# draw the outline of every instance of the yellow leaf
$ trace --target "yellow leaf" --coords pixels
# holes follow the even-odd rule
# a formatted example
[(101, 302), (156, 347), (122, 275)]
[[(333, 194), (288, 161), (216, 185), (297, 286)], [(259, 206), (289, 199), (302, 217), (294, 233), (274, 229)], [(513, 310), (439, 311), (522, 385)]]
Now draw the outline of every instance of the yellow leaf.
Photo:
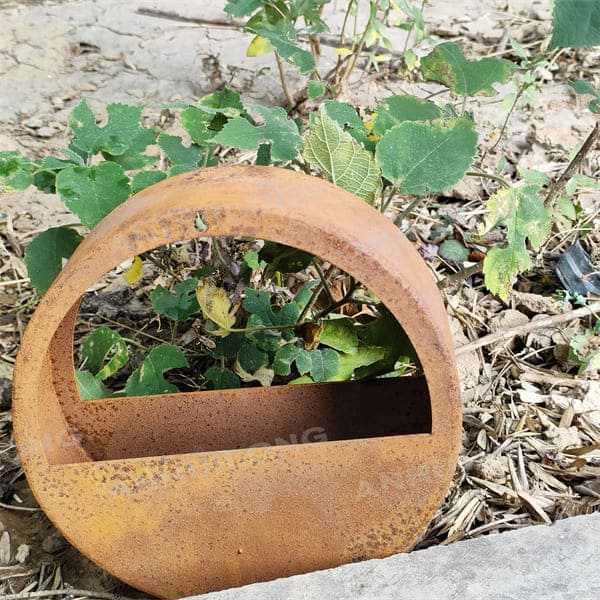
[(269, 53), (273, 51), (274, 49), (269, 40), (261, 36), (256, 35), (249, 45), (246, 53), (248, 57), (254, 57), (264, 55)]
[(126, 282), (131, 285), (139, 281), (142, 277), (143, 261), (139, 256), (135, 256), (132, 264), (128, 270), (123, 274), (123, 276)]
[(261, 367), (253, 374), (248, 373), (242, 368), (237, 359), (234, 365), (234, 370), (243, 382), (247, 383), (253, 381), (258, 381), (263, 387), (267, 387), (271, 386), (274, 376), (274, 370), (264, 366)]
[(353, 54), (352, 50), (348, 48), (342, 47), (334, 49), (337, 55), (342, 56), (348, 56), (352, 54)]
[(217, 287), (207, 282), (200, 282), (196, 290), (197, 299), (205, 318), (215, 323), (220, 328), (210, 333), (220, 337), (224, 337), (228, 335), (235, 322), (235, 316), (229, 314), (231, 309), (231, 304), (225, 290)]

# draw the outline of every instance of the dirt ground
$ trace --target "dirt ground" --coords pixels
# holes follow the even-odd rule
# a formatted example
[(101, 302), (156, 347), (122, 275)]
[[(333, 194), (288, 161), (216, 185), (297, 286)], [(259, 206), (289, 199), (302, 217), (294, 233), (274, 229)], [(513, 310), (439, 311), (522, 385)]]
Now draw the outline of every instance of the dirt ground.
[[(460, 352), (458, 359), (464, 402), (463, 448), (453, 487), (419, 546), (442, 543), (595, 511), (600, 507), (600, 383), (596, 370), (579, 377), (566, 359), (569, 337), (592, 323), (586, 317), (520, 334), (518, 329), (542, 315), (553, 316), (574, 308), (567, 304), (559, 308), (550, 298), (559, 287), (552, 268), (561, 252), (579, 236), (577, 231), (558, 231), (536, 258), (534, 270), (523, 277), (507, 305), (488, 295), (477, 274), (464, 285), (442, 288), (457, 348), (496, 330), (517, 329), (514, 337), (499, 344)], [(68, 144), (68, 113), (85, 96), (97, 114), (109, 102), (147, 105), (143, 117), (151, 124), (166, 102), (193, 101), (226, 83), (253, 101), (274, 105), (283, 102), (276, 66), (269, 57), (246, 58), (245, 51), (249, 38), (236, 29), (192, 24), (140, 15), (138, 8), (157, 8), (208, 21), (224, 20), (223, 1), (211, 3), (177, 0), (166, 3), (138, 0), (125, 3), (114, 0), (21, 1), (0, 0), (0, 150), (20, 150), (36, 159)], [(0, 541), (0, 594), (69, 588), (132, 595), (137, 594), (98, 568), (69, 546), (39, 510), (24, 478), (11, 436), (10, 381), (19, 341), (35, 300), (23, 262), (23, 248), (36, 232), (74, 220), (57, 198), (29, 190), (20, 194), (0, 194)], [(566, 167), (571, 153), (593, 129), (595, 118), (565, 84), (568, 79), (588, 79), (598, 87), (600, 80), (600, 50), (563, 53), (545, 77), (544, 90), (534, 106), (516, 111), (506, 129), (502, 152), (511, 168), (535, 168), (554, 178)], [(424, 11), (431, 34), (457, 42), (473, 55), (503, 56), (510, 52), (509, 36), (531, 49), (550, 33), (550, 7), (546, 0), (431, 0)], [(427, 238), (433, 226), (448, 218), (462, 231), (472, 231), (482, 222), (483, 204), (490, 196), (490, 183), (472, 179), (449, 192), (433, 206), (420, 208), (409, 222), (412, 240), (427, 259)], [(404, 92), (424, 95), (438, 91), (440, 87), (400, 78), (392, 66), (346, 90), (343, 99), (359, 106), (372, 106), (383, 97)], [(505, 85), (499, 96), (483, 99), (471, 105), (484, 144), (491, 146), (506, 115), (500, 109), (502, 98), (515, 89)], [(600, 193), (584, 191), (578, 198), (583, 209), (578, 226), (599, 231)], [(580, 172), (597, 177), (600, 166), (597, 148), (585, 159)], [(599, 236), (589, 235), (585, 246), (595, 260), (600, 260)], [(332, 23), (339, 23), (345, 2), (334, 0), (328, 7)], [(437, 257), (428, 257), (432, 271), (447, 274), (449, 266)], [(403, 32), (391, 31), (394, 47), (403, 47)], [(484, 166), (494, 167), (500, 154), (490, 153)], [(292, 89), (302, 83), (291, 73)], [(398, 199), (395, 210), (403, 210), (402, 199)]]

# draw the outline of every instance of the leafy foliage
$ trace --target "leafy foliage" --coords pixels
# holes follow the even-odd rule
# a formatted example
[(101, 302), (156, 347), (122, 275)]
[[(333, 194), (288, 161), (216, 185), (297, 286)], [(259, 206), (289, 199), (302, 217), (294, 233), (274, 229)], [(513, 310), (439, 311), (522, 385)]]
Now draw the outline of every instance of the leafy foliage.
[(118, 333), (107, 327), (100, 327), (87, 337), (82, 346), (81, 353), (85, 360), (85, 368), (100, 380), (105, 380), (126, 365), (129, 359), (126, 342)]
[(212, 140), (217, 143), (245, 150), (256, 150), (263, 144), (270, 144), (270, 151), (273, 159), (282, 161), (291, 160), (296, 157), (302, 146), (302, 139), (295, 122), (287, 117), (285, 111), (281, 108), (269, 108), (258, 105), (253, 105), (248, 108), (257, 113), (265, 122), (261, 125), (254, 125), (246, 117), (237, 117), (227, 122), (223, 128)]
[(581, 80), (579, 81), (572, 81), (568, 83), (574, 91), (578, 94), (583, 95), (590, 95), (594, 97), (589, 103), (588, 107), (593, 113), (600, 114), (600, 94), (590, 83), (586, 81)]
[(144, 360), (141, 366), (134, 371), (129, 377), (125, 388), (125, 392), (128, 396), (151, 395), (169, 393), (174, 393), (178, 391), (177, 387), (167, 381), (164, 377), (165, 372), (173, 369), (187, 367), (189, 363), (181, 350), (175, 346), (167, 344), (163, 344), (150, 350), (149, 354)]
[(534, 184), (498, 191), (488, 202), (489, 216), (487, 222), (488, 229), (499, 223), (506, 227), (506, 247), (493, 247), (488, 253), (484, 262), (484, 271), (486, 286), (503, 300), (507, 300), (509, 291), (516, 280), (517, 274), (526, 270), (533, 265), (527, 249), (528, 240), (533, 249), (538, 249), (544, 242), (549, 234), (552, 222), (552, 211), (544, 206), (543, 200), (539, 195), (539, 187)]
[(432, 52), (421, 60), (423, 76), (428, 80), (440, 82), (450, 88), (455, 94), (463, 96), (488, 95), (494, 95), (498, 92), (492, 87), (493, 83), (505, 83), (515, 69), (514, 64), (504, 59), (486, 58), (474, 61), (466, 60), (459, 46), (451, 42), (447, 42), (436, 46)]
[(25, 262), (31, 282), (39, 295), (44, 295), (62, 268), (63, 259), (69, 258), (83, 239), (75, 230), (64, 227), (58, 227), (49, 229), (37, 235), (28, 245), (25, 250)]
[(400, 191), (407, 194), (420, 195), (442, 191), (459, 182), (464, 176), (470, 166), (476, 151), (477, 137), (472, 120), (467, 116), (451, 119), (437, 119), (430, 121), (406, 121), (388, 130), (381, 138), (377, 146), (376, 159), (384, 176), (398, 186)]
[(198, 280), (194, 278), (190, 278), (176, 284), (171, 292), (161, 285), (157, 285), (151, 295), (152, 305), (157, 314), (161, 314), (166, 316), (173, 321), (183, 321), (201, 309), (196, 296), (196, 291), (198, 284)]
[(600, 44), (600, 3), (593, 0), (555, 0), (553, 12), (553, 33), (551, 47), (567, 47), (578, 48), (594, 46)]
[(347, 133), (324, 111), (320, 111), (318, 115), (311, 115), (310, 132), (306, 138), (304, 156), (309, 163), (320, 168), (327, 176), (331, 182), (351, 192), (372, 204), (380, 185), (380, 173), (371, 153), (363, 148)]

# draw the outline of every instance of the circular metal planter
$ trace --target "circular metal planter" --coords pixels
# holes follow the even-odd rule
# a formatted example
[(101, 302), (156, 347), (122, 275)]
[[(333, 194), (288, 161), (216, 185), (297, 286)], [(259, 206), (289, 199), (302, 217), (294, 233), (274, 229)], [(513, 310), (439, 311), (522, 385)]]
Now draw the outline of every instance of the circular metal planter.
[[(42, 300), (25, 333), (14, 374), (14, 430), (23, 466), (38, 503), (69, 541), (100, 566), (131, 585), (158, 596), (173, 598), (276, 578), (409, 550), (420, 536), (444, 498), (456, 464), (461, 428), (460, 398), (452, 341), (443, 304), (426, 266), (406, 238), (388, 220), (360, 199), (319, 179), (283, 169), (260, 167), (225, 167), (183, 174), (148, 188), (118, 207), (86, 237)], [(74, 377), (73, 333), (80, 297), (89, 286), (120, 262), (160, 245), (201, 236), (236, 236), (262, 238), (290, 245), (327, 259), (368, 286), (386, 305), (408, 334), (420, 358), (425, 377), (370, 381), (201, 392), (88, 401), (80, 400)], [(208, 228), (200, 233), (195, 226), (198, 217)]]

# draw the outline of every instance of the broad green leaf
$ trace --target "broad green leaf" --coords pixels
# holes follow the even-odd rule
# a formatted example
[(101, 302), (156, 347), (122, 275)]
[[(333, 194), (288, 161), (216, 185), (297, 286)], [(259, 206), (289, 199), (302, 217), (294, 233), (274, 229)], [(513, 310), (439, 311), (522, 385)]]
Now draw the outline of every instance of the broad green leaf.
[(593, 113), (600, 114), (600, 94), (590, 83), (586, 81), (581, 80), (579, 81), (570, 81), (569, 84), (572, 89), (578, 94), (583, 95), (591, 95), (595, 98), (588, 103), (588, 107)]
[(310, 263), (312, 259), (312, 255), (298, 249), (273, 242), (268, 241), (259, 252), (259, 258), (267, 263), (266, 276), (271, 277), (275, 272), (288, 273), (296, 273), (304, 270)]
[(229, 335), (231, 329), (235, 323), (235, 316), (230, 314), (231, 308), (231, 303), (225, 290), (217, 287), (209, 282), (201, 281), (196, 288), (196, 297), (205, 319), (208, 319), (217, 325), (218, 329), (211, 332), (214, 335), (221, 337)]
[(565, 186), (565, 192), (569, 195), (573, 195), (577, 189), (585, 188), (595, 190), (600, 189), (600, 180), (596, 178), (587, 176), (582, 174), (577, 174), (571, 177)]
[(320, 335), (320, 343), (339, 351), (351, 355), (356, 354), (358, 347), (358, 335), (352, 319), (346, 318), (334, 319), (329, 319), (322, 322), (322, 331)]
[(127, 396), (143, 396), (168, 393), (174, 393), (178, 391), (177, 387), (164, 378), (164, 373), (173, 369), (188, 367), (188, 362), (182, 351), (177, 347), (167, 344), (163, 344), (150, 350), (142, 365), (131, 374), (126, 383), (125, 392)]
[(89, 156), (101, 151), (110, 156), (106, 157), (117, 162), (122, 161), (124, 168), (131, 169), (140, 168), (149, 162), (155, 162), (154, 158), (140, 155), (148, 146), (154, 143), (155, 133), (153, 129), (141, 128), (140, 123), (143, 106), (131, 106), (123, 104), (109, 104), (106, 108), (108, 118), (107, 123), (104, 127), (99, 127), (96, 123), (96, 118), (84, 99), (73, 110), (70, 117), (71, 128), (74, 135), (71, 143), (71, 147)]
[(320, 350), (320, 349), (310, 351), (310, 355), (312, 363), (310, 374), (312, 378), (315, 382), (323, 382), (335, 377), (339, 369), (339, 356), (337, 352), (328, 348)]
[(105, 398), (109, 398), (113, 393), (104, 384), (101, 380), (94, 376), (90, 371), (75, 371), (77, 385), (80, 396), (82, 400), (92, 400)]
[(256, 270), (264, 270), (267, 265), (266, 261), (260, 260), (258, 251), (251, 250), (246, 252), (243, 257), (244, 261), (251, 269)]
[(19, 151), (6, 151), (0, 153), (0, 193), (5, 192), (21, 191), (30, 186), (33, 182), (33, 173), (37, 166), (37, 164), (24, 156)]
[(213, 389), (225, 389), (240, 388), (240, 381), (238, 376), (232, 371), (226, 368), (210, 367), (205, 374), (205, 379), (212, 384)]
[(255, 346), (254, 344), (247, 342), (240, 349), (237, 356), (239, 364), (245, 372), (252, 374), (262, 367), (267, 366), (269, 361), (267, 354)]
[(382, 136), (377, 146), (376, 159), (384, 176), (395, 184), (403, 194), (422, 195), (443, 191), (458, 183), (465, 175), (472, 162), (477, 146), (477, 135), (472, 120), (466, 116), (450, 119), (437, 119), (426, 122), (405, 122), (392, 128)]
[(148, 187), (165, 179), (167, 176), (163, 171), (145, 171), (137, 174), (131, 179), (131, 193), (135, 194)]
[(26, 247), (24, 258), (32, 285), (40, 296), (44, 295), (61, 270), (64, 259), (68, 259), (83, 239), (75, 230), (64, 227), (58, 227), (49, 229), (37, 235)]
[(158, 284), (151, 294), (151, 302), (154, 309), (158, 314), (164, 315), (173, 321), (183, 321), (200, 310), (200, 308), (196, 294), (196, 289), (198, 285), (198, 280), (194, 278), (189, 278), (175, 285), (172, 292)]
[(337, 373), (330, 381), (346, 381), (352, 379), (356, 370), (360, 368), (369, 366), (384, 360), (388, 351), (386, 348), (373, 346), (364, 346), (360, 345), (354, 354), (347, 354), (341, 353), (339, 356), (339, 369)]
[(224, 9), (225, 12), (237, 17), (249, 16), (254, 13), (257, 9), (261, 8), (265, 5), (265, 0), (228, 0), (228, 1)]
[(107, 161), (92, 167), (70, 167), (58, 172), (56, 179), (56, 190), (69, 210), (79, 217), (82, 224), (91, 229), (115, 208), (130, 196), (130, 184), (121, 167), (115, 163)]
[(226, 337), (214, 339), (215, 347), (207, 351), (214, 359), (227, 358), (232, 358), (237, 355), (238, 351), (243, 345), (246, 339), (245, 333), (236, 332)]
[(288, 343), (278, 348), (273, 361), (272, 367), (276, 375), (283, 376), (290, 376), (292, 364), (296, 363), (296, 367), (301, 376), (310, 371), (312, 364), (312, 360), (310, 352), (292, 343)]
[(94, 376), (101, 381), (106, 379), (111, 376), (127, 364), (129, 357), (126, 343), (120, 334), (107, 327), (100, 327), (87, 337), (83, 343), (81, 349), (81, 355), (85, 360), (85, 368)]
[(354, 140), (349, 133), (345, 132), (325, 111), (321, 110), (317, 115), (311, 115), (310, 124), (310, 130), (305, 140), (304, 158), (312, 165), (317, 167), (326, 174), (328, 179), (334, 184), (345, 189), (372, 204), (381, 186), (381, 178), (379, 169), (376, 164), (371, 153)]
[(426, 121), (436, 119), (443, 116), (441, 109), (432, 102), (407, 95), (401, 96), (393, 96), (384, 100), (375, 110), (376, 117), (372, 130), (373, 134), (381, 136), (393, 127), (407, 121)]
[(322, 97), (326, 93), (327, 89), (327, 84), (323, 81), (313, 81), (315, 80), (307, 82), (307, 87), (308, 99), (312, 101)]
[(551, 47), (569, 47), (573, 48), (592, 47), (600, 44), (600, 3), (595, 0), (555, 0), (553, 12), (553, 33)]
[(193, 142), (201, 146), (209, 142), (218, 131), (210, 127), (215, 118), (214, 114), (195, 106), (190, 106), (181, 112), (180, 117), (180, 121), (182, 126), (190, 136)]
[(439, 248), (439, 253), (444, 259), (460, 262), (468, 260), (469, 254), (469, 250), (461, 243), (457, 240), (451, 239), (443, 241)]
[(561, 196), (557, 202), (557, 208), (559, 212), (560, 216), (564, 217), (569, 221), (574, 221), (577, 217), (577, 210), (573, 202), (569, 197)]
[(516, 68), (514, 64), (504, 59), (486, 58), (474, 61), (466, 60), (459, 46), (451, 42), (447, 42), (435, 47), (431, 53), (421, 59), (421, 66), (423, 77), (428, 80), (442, 83), (451, 89), (455, 94), (464, 96), (485, 95), (495, 95), (499, 93), (493, 88), (492, 83), (505, 83)]
[(260, 18), (258, 19), (252, 19), (246, 26), (245, 30), (255, 34), (264, 38), (273, 46), (282, 59), (296, 67), (301, 74), (307, 74), (315, 70), (315, 59), (311, 53), (301, 48), (297, 45), (296, 32), (292, 23), (285, 19), (281, 19), (274, 23)]
[(251, 105), (247, 107), (262, 117), (264, 123), (258, 126), (251, 124), (245, 117), (239, 117), (229, 120), (222, 129), (213, 139), (214, 143), (244, 150), (257, 150), (261, 144), (269, 143), (271, 147), (271, 155), (274, 160), (284, 161), (295, 159), (302, 147), (302, 141), (296, 123), (288, 117), (284, 109), (280, 107), (270, 108), (258, 105)]
[(539, 187), (535, 185), (522, 186), (524, 187), (501, 190), (488, 200), (487, 207), (490, 213), (486, 221), (486, 228), (489, 229), (495, 225), (500, 224), (506, 226), (506, 246), (502, 248), (495, 247), (488, 252), (484, 261), (484, 273), (486, 287), (503, 300), (507, 300), (510, 289), (516, 280), (518, 274), (530, 268), (532, 264), (527, 248), (527, 240), (533, 249), (539, 249), (550, 233), (552, 222), (552, 210), (544, 206), (544, 201), (539, 195)]
[(333, 120), (340, 126), (342, 130), (348, 133), (358, 142), (364, 146), (367, 150), (374, 151), (375, 147), (375, 142), (368, 137), (370, 133), (367, 127), (358, 114), (356, 108), (346, 103), (333, 100), (326, 100), (321, 105), (320, 110)]
[(200, 147), (192, 143), (188, 148), (184, 145), (180, 137), (161, 133), (158, 138), (158, 144), (165, 154), (173, 166), (168, 170), (168, 176), (175, 175), (202, 167), (210, 166), (214, 164), (211, 147)]

